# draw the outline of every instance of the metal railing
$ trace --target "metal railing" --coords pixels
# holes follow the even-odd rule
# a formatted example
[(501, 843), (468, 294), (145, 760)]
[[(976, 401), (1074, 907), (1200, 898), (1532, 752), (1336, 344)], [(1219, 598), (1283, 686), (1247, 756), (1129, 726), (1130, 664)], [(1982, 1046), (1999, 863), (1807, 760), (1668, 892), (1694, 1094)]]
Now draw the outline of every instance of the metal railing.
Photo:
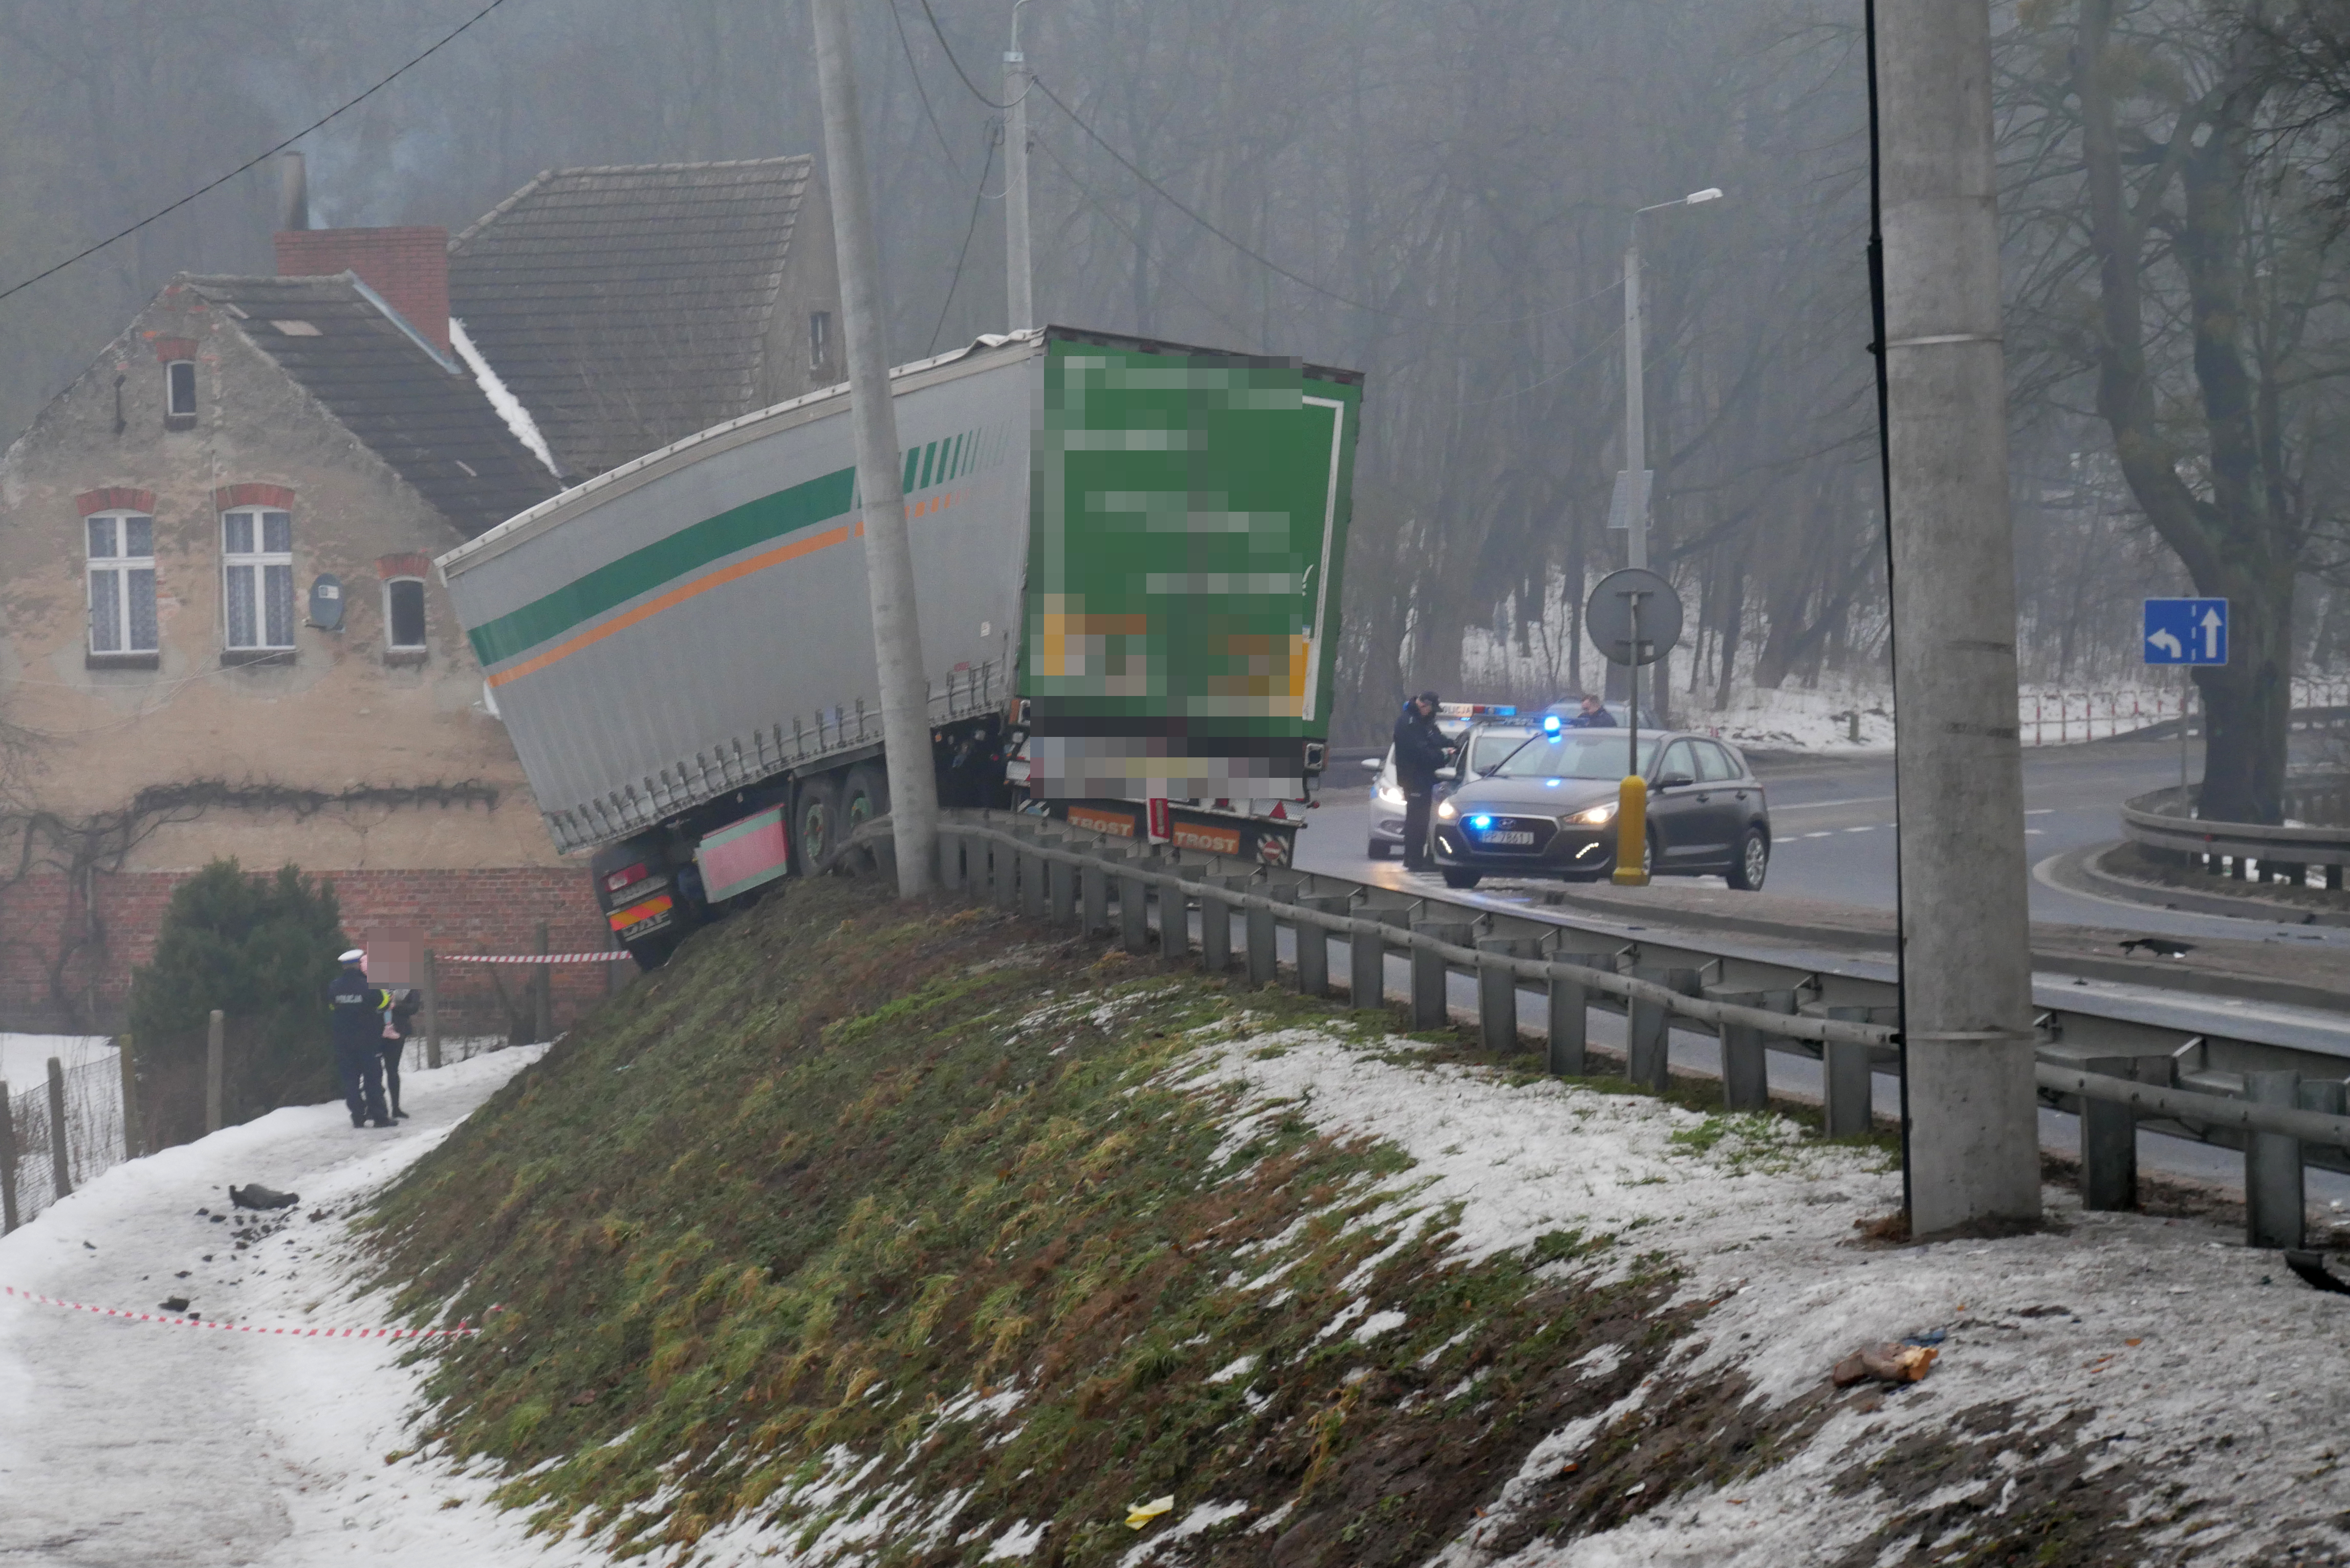
[[(2019, 731), (2022, 745), (2034, 746), (2107, 739), (2184, 719), (2194, 733), (2200, 719), (2184, 691), (2128, 690), (2022, 692), (2019, 696)], [(2350, 726), (2350, 677), (2298, 677), (2292, 679), (2290, 707), (2297, 718), (2294, 728)]]
[[(1451, 977), (1472, 977), (1483, 1044), (1499, 1053), (1520, 1050), (1520, 992), (1532, 989), (1547, 1002), (1546, 1067), (1570, 1076), (1589, 1072), (1588, 1020), (1595, 1009), (1625, 1015), (1624, 1077), (1658, 1093), (1669, 1084), (1669, 1031), (1677, 1025), (1716, 1034), (1724, 1107), (1760, 1110), (1770, 1099), (1768, 1054), (1796, 1052), (1821, 1063), (1825, 1131), (1830, 1137), (1867, 1133), (1874, 1125), (1872, 1075), (1901, 1070), (1897, 987), (1849, 972), (1799, 969), (1727, 946), (1711, 950), (1679, 933), (1670, 940), (1631, 940), (1561, 917), (1536, 919), (1478, 901), (1411, 894), (1343, 878), (1114, 840), (1028, 815), (950, 810), (940, 826), (942, 886), (1064, 927), (1117, 936), (1128, 951), (1179, 959), (1193, 950), (1191, 910), (1199, 911), (1196, 957), (1212, 972), (1242, 963), (1252, 984), (1277, 982), (1281, 933), (1293, 937), (1289, 981), (1309, 995), (1346, 992), (1358, 1007), (1386, 1007), (1389, 954), (1409, 961), (1406, 998), (1416, 1028), (1451, 1023)], [(2228, 1039), (2142, 1022), (2124, 1006), (2040, 1011), (2037, 1079), (2043, 1102), (2080, 1116), (2083, 1199), (2091, 1209), (2134, 1206), (2139, 1127), (2245, 1151), (2248, 1239), (2265, 1247), (2301, 1245), (2304, 1164), (2350, 1172), (2345, 1057), (2255, 1039)], [(1343, 979), (1331, 973), (1330, 943), (1347, 942)], [(886, 836), (886, 817), (867, 827)]]
[[(2126, 800), (2121, 813), (2124, 837), (2159, 857), (2243, 881), (2306, 884), (2312, 870), (2321, 871), (2323, 886), (2338, 891), (2345, 887), (2345, 867), (2350, 867), (2350, 826), (2286, 826), (2210, 820), (2187, 815), (2195, 793), (2173, 786)], [(2300, 775), (2287, 782), (2285, 813), (2290, 817), (2350, 817), (2350, 774)]]

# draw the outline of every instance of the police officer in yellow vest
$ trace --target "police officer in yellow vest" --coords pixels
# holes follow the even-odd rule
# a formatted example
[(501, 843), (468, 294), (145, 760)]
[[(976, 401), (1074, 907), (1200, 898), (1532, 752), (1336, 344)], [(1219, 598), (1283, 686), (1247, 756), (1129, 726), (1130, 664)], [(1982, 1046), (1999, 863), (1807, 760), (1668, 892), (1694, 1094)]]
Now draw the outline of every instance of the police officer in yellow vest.
[(343, 968), (329, 990), (335, 1064), (353, 1127), (390, 1127), (396, 1126), (385, 1105), (381, 1045), (385, 1014), (394, 1003), (390, 992), (367, 983), (364, 950), (353, 949), (339, 955)]

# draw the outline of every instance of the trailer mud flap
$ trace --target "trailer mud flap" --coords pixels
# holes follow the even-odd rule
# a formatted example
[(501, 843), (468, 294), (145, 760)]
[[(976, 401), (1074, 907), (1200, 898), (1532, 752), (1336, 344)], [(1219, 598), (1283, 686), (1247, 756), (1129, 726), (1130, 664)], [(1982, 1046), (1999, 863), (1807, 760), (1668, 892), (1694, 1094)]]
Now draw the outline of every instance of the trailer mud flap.
[(1268, 866), (1285, 867), (1293, 864), (1296, 824), (1268, 821), (1170, 805), (1167, 811), (1170, 840), (1175, 847), (1256, 861)]
[(1091, 801), (1057, 804), (1053, 814), (1067, 821), (1070, 826), (1112, 837), (1140, 842), (1149, 839), (1146, 808), (1139, 803)]
[(784, 806), (778, 805), (733, 822), (702, 837), (696, 852), (707, 898), (713, 905), (785, 876), (789, 866), (788, 840), (784, 820)]

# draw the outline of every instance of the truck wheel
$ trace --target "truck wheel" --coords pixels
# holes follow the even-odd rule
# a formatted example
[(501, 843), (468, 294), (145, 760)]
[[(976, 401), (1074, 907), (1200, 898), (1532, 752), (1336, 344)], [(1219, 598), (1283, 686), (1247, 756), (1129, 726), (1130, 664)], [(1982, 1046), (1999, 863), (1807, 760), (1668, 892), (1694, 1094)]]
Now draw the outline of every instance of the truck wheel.
[(794, 807), (795, 846), (803, 875), (816, 874), (837, 847), (843, 836), (836, 780), (831, 774), (819, 774), (801, 782)]
[(848, 770), (842, 795), (843, 802), (840, 834), (843, 842), (868, 821), (889, 813), (889, 799), (886, 774), (868, 764), (860, 764)]

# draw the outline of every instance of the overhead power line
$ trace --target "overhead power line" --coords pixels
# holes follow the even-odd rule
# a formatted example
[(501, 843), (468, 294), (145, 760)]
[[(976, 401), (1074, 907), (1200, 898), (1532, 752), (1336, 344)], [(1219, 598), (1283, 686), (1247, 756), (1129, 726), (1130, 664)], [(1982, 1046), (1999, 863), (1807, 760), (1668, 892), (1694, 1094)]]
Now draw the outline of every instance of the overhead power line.
[(958, 253), (950, 286), (924, 355), (934, 353), (957, 290), (985, 198), (985, 186), (992, 170), (997, 137), (991, 131), (977, 184), (966, 233)]
[(990, 98), (977, 84), (962, 65), (948, 42), (929, 0), (919, 0), (922, 10), (950, 64), (967, 89), (984, 105), (999, 111), (1011, 108), (1009, 102), (1000, 102)]
[(1032, 74), (1030, 83), (1067, 117), (1073, 124), (1129, 174), (1176, 209), (1235, 250), (1279, 275), (1332, 301), (1377, 315), (1392, 317), (1416, 317), (1452, 327), (1513, 325), (1573, 310), (1617, 291), (1620, 284), (1614, 280), (1580, 297), (1517, 317), (1450, 317), (1430, 310), (1405, 309), (1374, 304), (1337, 292), (1286, 266), (1250, 246), (1174, 194), (1123, 154), (1056, 95), (1045, 81)]
[(478, 12), (387, 76), (302, 130), (224, 174), (121, 230), (49, 267), (0, 291), (1, 301), (107, 248), (264, 162), (375, 95), (498, 9), (506, 0), (491, 0)]

